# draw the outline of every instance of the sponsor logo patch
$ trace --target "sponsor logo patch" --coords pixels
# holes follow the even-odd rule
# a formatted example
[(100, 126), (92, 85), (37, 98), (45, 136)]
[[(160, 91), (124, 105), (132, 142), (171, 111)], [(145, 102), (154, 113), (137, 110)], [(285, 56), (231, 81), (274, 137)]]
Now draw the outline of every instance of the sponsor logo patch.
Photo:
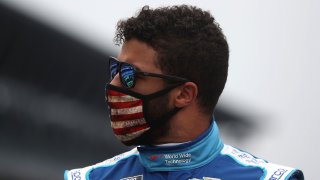
[(72, 180), (81, 180), (81, 176), (79, 175), (81, 175), (80, 170), (76, 170), (76, 171), (71, 172), (71, 176)]
[(173, 166), (171, 165), (187, 164), (191, 162), (192, 158), (192, 154), (190, 153), (178, 153), (174, 154), (166, 154), (154, 155), (150, 155), (149, 158), (152, 161), (158, 161), (160, 158), (166, 165)]
[(136, 175), (138, 176), (128, 177), (120, 179), (121, 180), (143, 180), (143, 175)]
[(150, 160), (155, 161), (158, 159), (158, 155), (151, 155), (149, 156)]
[(279, 180), (285, 173), (286, 172), (288, 171), (286, 170), (281, 168), (277, 170), (273, 173), (273, 175), (268, 179), (271, 180)]
[(194, 178), (188, 180), (221, 180), (221, 179), (209, 177), (203, 177), (202, 179)]

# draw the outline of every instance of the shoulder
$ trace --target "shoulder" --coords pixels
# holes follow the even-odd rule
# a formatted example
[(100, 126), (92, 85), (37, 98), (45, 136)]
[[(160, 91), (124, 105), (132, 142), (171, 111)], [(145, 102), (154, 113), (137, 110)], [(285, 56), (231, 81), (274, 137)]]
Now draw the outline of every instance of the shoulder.
[(263, 179), (270, 180), (304, 180), (302, 171), (297, 169), (285, 166), (270, 163), (262, 159), (256, 157), (251, 154), (238, 149), (234, 147), (228, 145), (224, 145), (224, 147), (221, 152), (221, 155), (230, 159), (237, 165), (234, 165), (238, 167), (249, 168), (259, 168), (261, 172), (261, 174), (259, 174), (261, 180)]
[(64, 179), (67, 180), (89, 180), (90, 174), (91, 174), (93, 170), (100, 168), (104, 168), (104, 171), (108, 171), (109, 168), (110, 170), (120, 162), (125, 161), (132, 157), (137, 157), (139, 153), (138, 154), (137, 148), (135, 148), (127, 152), (120, 154), (97, 164), (89, 166), (83, 168), (79, 168), (71, 170), (66, 170), (64, 174)]

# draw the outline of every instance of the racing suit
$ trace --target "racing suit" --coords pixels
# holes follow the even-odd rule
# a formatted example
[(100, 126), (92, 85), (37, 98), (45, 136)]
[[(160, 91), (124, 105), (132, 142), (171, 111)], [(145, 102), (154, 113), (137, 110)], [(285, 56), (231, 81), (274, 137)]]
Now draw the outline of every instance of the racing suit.
[(194, 140), (183, 144), (166, 146), (140, 146), (129, 151), (97, 164), (83, 168), (66, 171), (64, 175), (65, 180), (69, 179), (74, 180), (99, 180), (103, 179), (110, 180), (162, 180), (166, 179), (181, 180), (268, 180), (304, 180), (302, 171), (289, 167), (273, 164), (231, 146), (223, 144), (220, 138), (218, 128), (214, 120), (209, 129)]

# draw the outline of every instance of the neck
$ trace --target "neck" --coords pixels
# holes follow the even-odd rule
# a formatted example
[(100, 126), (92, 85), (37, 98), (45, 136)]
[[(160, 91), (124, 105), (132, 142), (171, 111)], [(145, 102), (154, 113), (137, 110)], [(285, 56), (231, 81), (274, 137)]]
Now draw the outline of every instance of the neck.
[(193, 108), (189, 107), (190, 108), (184, 108), (180, 110), (177, 114), (173, 116), (170, 120), (169, 128), (166, 134), (154, 142), (154, 145), (160, 144), (171, 143), (180, 143), (184, 142), (191, 141), (200, 135), (204, 132), (209, 128), (212, 117), (211, 115), (206, 115), (200, 112), (197, 108)]

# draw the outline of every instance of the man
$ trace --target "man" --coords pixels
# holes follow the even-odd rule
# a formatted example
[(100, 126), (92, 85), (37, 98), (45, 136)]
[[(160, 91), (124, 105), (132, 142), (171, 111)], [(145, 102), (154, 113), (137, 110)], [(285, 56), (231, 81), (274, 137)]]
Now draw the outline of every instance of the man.
[(229, 51), (227, 43), (221, 29), (210, 13), (195, 7), (182, 5), (182, 6), (165, 7), (152, 10), (147, 7), (142, 8), (138, 15), (118, 23), (115, 41), (123, 45), (118, 58), (109, 57), (109, 66), (111, 79), (106, 88), (107, 101), (110, 112), (111, 126), (117, 138), (127, 146), (135, 145), (139, 146), (130, 151), (114, 157), (98, 164), (65, 172), (65, 179), (115, 179), (119, 180), (148, 179), (165, 179), (248, 180), (269, 179), (267, 180), (303, 179), (303, 173), (299, 170), (269, 163), (250, 154), (228, 145), (224, 145), (219, 136), (218, 128), (213, 118), (213, 111), (223, 90), (227, 77)]

